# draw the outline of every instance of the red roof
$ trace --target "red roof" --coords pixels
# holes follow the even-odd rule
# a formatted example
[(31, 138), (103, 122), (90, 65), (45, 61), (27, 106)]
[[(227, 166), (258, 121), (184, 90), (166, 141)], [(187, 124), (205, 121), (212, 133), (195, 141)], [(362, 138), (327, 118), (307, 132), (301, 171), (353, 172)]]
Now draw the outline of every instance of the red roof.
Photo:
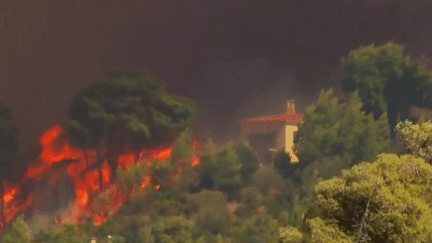
[(294, 113), (296, 114), (284, 114), (273, 116), (266, 117), (262, 117), (247, 119), (241, 120), (240, 123), (249, 122), (263, 122), (268, 121), (266, 122), (275, 121), (279, 121), (296, 122), (300, 122), (303, 118), (301, 114)]

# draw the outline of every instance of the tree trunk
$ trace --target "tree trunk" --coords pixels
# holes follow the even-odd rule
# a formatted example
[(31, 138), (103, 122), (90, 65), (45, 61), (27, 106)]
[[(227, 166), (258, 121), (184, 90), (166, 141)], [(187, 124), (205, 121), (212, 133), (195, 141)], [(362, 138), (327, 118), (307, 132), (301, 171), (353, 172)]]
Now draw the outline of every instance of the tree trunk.
[(3, 231), (5, 230), (6, 226), (6, 222), (4, 212), (4, 181), (2, 177), (1, 181), (2, 181), (0, 188), (0, 194), (1, 198), (0, 202), (1, 204), (0, 209), (2, 225)]

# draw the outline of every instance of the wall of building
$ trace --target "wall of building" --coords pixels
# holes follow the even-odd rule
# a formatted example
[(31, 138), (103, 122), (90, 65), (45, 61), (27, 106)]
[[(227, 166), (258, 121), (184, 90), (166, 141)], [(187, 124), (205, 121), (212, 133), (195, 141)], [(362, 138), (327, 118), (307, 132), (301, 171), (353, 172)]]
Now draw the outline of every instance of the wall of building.
[[(272, 116), (271, 121), (263, 121), (263, 118), (259, 121), (252, 121), (254, 119), (244, 120), (239, 123), (240, 136), (244, 138), (248, 138), (258, 155), (261, 162), (268, 162), (268, 157), (274, 156), (275, 152), (283, 150), (291, 157), (291, 163), (295, 163), (298, 162), (298, 158), (294, 153), (293, 149), (294, 143), (294, 132), (298, 130), (297, 124), (300, 120), (296, 116), (294, 99), (286, 102), (286, 114), (290, 115), (294, 115), (294, 118), (287, 118), (285, 115), (284, 118)], [(292, 119), (292, 121), (286, 121)]]
[(291, 125), (289, 124), (285, 126), (285, 152), (289, 155), (291, 159), (291, 163), (295, 163), (299, 162), (298, 158), (294, 153), (293, 149), (294, 145), (294, 133), (297, 132), (298, 128), (297, 125)]

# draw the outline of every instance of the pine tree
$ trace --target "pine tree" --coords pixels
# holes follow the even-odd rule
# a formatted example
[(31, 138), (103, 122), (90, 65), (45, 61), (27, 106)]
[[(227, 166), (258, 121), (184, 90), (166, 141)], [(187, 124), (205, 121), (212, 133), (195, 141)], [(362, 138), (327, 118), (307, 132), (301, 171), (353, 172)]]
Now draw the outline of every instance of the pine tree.
[(299, 126), (299, 130), (295, 137), (295, 141), (300, 162), (299, 167), (304, 168), (316, 161), (323, 161), (324, 158), (332, 158), (337, 157), (344, 162), (346, 166), (350, 166), (356, 162), (365, 159), (373, 160), (381, 152), (385, 151), (390, 144), (388, 124), (384, 113), (376, 122), (371, 115), (366, 115), (362, 108), (362, 103), (357, 91), (353, 92), (349, 97), (348, 101), (344, 103), (340, 103), (333, 95), (333, 90), (331, 90), (321, 92), (317, 103), (312, 105), (306, 109), (305, 114), (304, 122)]
[[(432, 106), (432, 73), (427, 70), (426, 60), (422, 59), (412, 62), (409, 57), (403, 54), (403, 46), (390, 42), (381, 46), (370, 45), (368, 46), (362, 46), (350, 52), (347, 58), (342, 58), (342, 64), (345, 74), (341, 82), (344, 93), (349, 94), (358, 90), (363, 104), (363, 108), (368, 114), (372, 112), (376, 121), (386, 112), (390, 126), (391, 138), (395, 138), (394, 130), (397, 122), (397, 117), (400, 112), (402, 121), (407, 118), (409, 107), (413, 105), (426, 107), (430, 109)], [(425, 92), (427, 95), (426, 99), (422, 99)]]
[(11, 173), (12, 169), (12, 164), (14, 161), (14, 159), (18, 152), (18, 147), (17, 136), (19, 132), (18, 128), (14, 124), (11, 112), (9, 108), (0, 105), (0, 184), (0, 213), (3, 230), (5, 229), (6, 225), (6, 221), (4, 213), (4, 195), (5, 191), (4, 184), (6, 179), (10, 178)]

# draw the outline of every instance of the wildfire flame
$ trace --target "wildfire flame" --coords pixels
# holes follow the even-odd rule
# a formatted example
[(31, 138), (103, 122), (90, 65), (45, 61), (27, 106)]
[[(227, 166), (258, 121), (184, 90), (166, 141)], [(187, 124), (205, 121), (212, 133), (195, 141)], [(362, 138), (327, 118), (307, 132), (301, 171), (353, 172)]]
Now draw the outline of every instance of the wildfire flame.
[[(88, 149), (85, 157), (84, 149), (72, 147), (65, 138), (60, 139), (63, 130), (58, 124), (47, 130), (39, 139), (43, 149), (39, 157), (29, 165), (20, 185), (13, 185), (7, 182), (5, 184), (5, 188), (4, 201), (6, 205), (5, 210), (6, 221), (10, 222), (18, 212), (24, 211), (28, 208), (32, 201), (34, 195), (31, 191), (24, 200), (14, 200), (20, 193), (20, 189), (25, 182), (36, 180), (45, 172), (50, 170), (53, 164), (68, 160), (77, 160), (67, 165), (66, 170), (67, 174), (74, 181), (75, 199), (73, 205), (74, 212), (66, 213), (58, 217), (63, 221), (79, 221), (79, 216), (83, 215), (93, 218), (93, 223), (97, 225), (105, 221), (107, 217), (115, 212), (125, 201), (127, 197), (119, 188), (119, 186), (112, 183), (112, 171), (106, 160), (102, 163), (102, 176), (103, 188), (107, 188), (102, 194), (114, 197), (113, 202), (110, 207), (105, 209), (105, 212), (94, 213), (92, 210), (93, 205), (92, 194), (99, 189), (99, 172), (97, 168), (85, 173), (84, 178), (80, 177), (85, 168), (86, 170), (86, 157), (88, 165), (96, 162), (96, 150), (92, 149)], [(149, 161), (156, 159), (165, 159), (170, 157), (172, 153), (172, 147), (166, 148), (140, 151), (138, 160), (145, 158)], [(119, 155), (117, 163), (118, 166), (128, 167), (137, 160), (136, 156), (125, 146), (126, 153)], [(194, 157), (192, 165), (196, 165), (200, 162), (197, 156), (200, 147), (196, 141), (192, 145)], [(151, 176), (146, 176), (141, 185), (141, 189), (146, 189), (150, 183)], [(158, 190), (161, 186), (156, 184), (155, 189)]]

